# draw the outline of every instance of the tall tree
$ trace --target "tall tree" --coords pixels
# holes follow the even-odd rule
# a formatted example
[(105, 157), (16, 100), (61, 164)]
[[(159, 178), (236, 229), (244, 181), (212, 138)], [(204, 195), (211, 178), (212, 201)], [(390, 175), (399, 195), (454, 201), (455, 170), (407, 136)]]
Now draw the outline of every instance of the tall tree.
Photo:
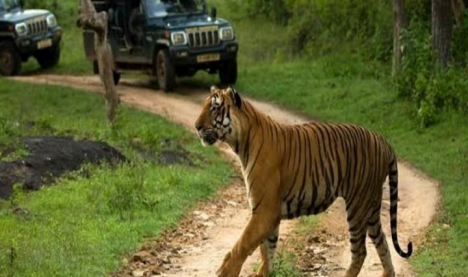
[(393, 51), (394, 55), (393, 62), (393, 74), (400, 70), (402, 66), (403, 50), (401, 43), (401, 34), (403, 29), (407, 27), (407, 19), (405, 7), (405, 0), (393, 0), (393, 25), (394, 29), (393, 36)]
[(432, 0), (432, 42), (434, 54), (435, 59), (441, 66), (446, 67), (450, 61), (451, 55), (451, 42), (453, 25), (452, 16), (452, 8), (451, 1), (445, 0)]

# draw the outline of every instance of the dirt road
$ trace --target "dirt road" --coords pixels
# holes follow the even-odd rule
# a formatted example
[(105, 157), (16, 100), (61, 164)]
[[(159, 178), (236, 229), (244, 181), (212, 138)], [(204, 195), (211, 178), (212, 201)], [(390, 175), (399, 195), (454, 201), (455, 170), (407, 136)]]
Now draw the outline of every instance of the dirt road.
[[(142, 253), (134, 255), (128, 266), (127, 270), (118, 275), (148, 276), (161, 273), (165, 276), (194, 277), (204, 277), (215, 276), (214, 272), (226, 253), (240, 234), (248, 218), (249, 211), (246, 204), (244, 189), (241, 180), (236, 179), (230, 187), (220, 193), (218, 199), (201, 204), (193, 213), (185, 219), (179, 228), (167, 236), (164, 242), (159, 241), (155, 244), (142, 247)], [(348, 237), (343, 202), (337, 201), (328, 211), (315, 234), (311, 234), (314, 238), (306, 241), (305, 252), (310, 254), (300, 255), (298, 264), (308, 276), (342, 276), (350, 260)], [(399, 163), (399, 179), (400, 197), (398, 217), (400, 244), (405, 248), (408, 240), (413, 240), (417, 252), (417, 242), (434, 216), (439, 200), (437, 184), (404, 162)], [(188, 88), (180, 88), (177, 93), (166, 94), (154, 90), (147, 82), (135, 81), (123, 81), (118, 90), (123, 102), (138, 108), (161, 115), (194, 131), (193, 124), (199, 112), (201, 100), (207, 96), (208, 91), (194, 91)], [(82, 77), (42, 75), (30, 77), (17, 77), (12, 79), (26, 82), (55, 84), (78, 88), (99, 93), (102, 89), (97, 77)], [(279, 121), (287, 123), (296, 123), (305, 122), (304, 118), (271, 105), (252, 100), (255, 106)], [(368, 239), (368, 255), (360, 276), (380, 276), (381, 268), (375, 249)], [(394, 252), (390, 237), (388, 237), (397, 276), (413, 276), (410, 266)], [(382, 213), (386, 234), (389, 234), (389, 200), (388, 187), (384, 194), (384, 202)], [(287, 221), (282, 223), (280, 236), (285, 240), (294, 227), (295, 221)], [(251, 273), (252, 263), (256, 261), (258, 254), (254, 254), (244, 267), (243, 274)], [(232, 151), (220, 144), (221, 151), (236, 164), (237, 161)]]

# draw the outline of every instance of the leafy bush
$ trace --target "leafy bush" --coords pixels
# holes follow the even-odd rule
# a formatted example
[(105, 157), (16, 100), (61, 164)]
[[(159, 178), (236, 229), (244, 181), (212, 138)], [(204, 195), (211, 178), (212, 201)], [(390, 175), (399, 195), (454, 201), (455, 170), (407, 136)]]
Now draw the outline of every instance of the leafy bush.
[(27, 0), (25, 4), (26, 8), (39, 8), (46, 9), (50, 10), (55, 13), (59, 10), (59, 1), (57, 0)]
[(287, 25), (287, 30), (292, 47), (299, 53), (304, 51), (314, 54), (325, 54), (337, 50), (335, 45), (343, 45), (343, 41), (350, 42), (348, 46), (352, 52), (361, 51), (362, 46), (366, 46), (369, 55), (386, 61), (390, 57), (392, 44), (391, 36), (392, 32), (392, 14), (388, 12), (391, 8), (391, 2), (374, 0), (369, 1), (335, 0), (324, 1), (284, 0), (269, 1), (265, 0), (251, 0), (239, 2), (231, 0), (231, 6), (236, 6), (236, 9), (249, 16), (264, 15), (280, 24)]
[(25, 8), (32, 9), (46, 9), (52, 12), (56, 16), (58, 20), (60, 25), (69, 27), (74, 25), (76, 18), (77, 13), (78, 1), (73, 2), (69, 1), (49, 0), (29, 0), (25, 2)]
[[(301, 0), (247, 0), (241, 1), (229, 0), (230, 5), (242, 14), (250, 16), (265, 16), (283, 26), (287, 33), (287, 39), (294, 55), (307, 58), (325, 57), (325, 71), (333, 77), (360, 77), (364, 75), (375, 77), (390, 76), (389, 70), (392, 63), (393, 35), (392, 1), (366, 0), (317, 0), (313, 1)], [(468, 62), (468, 12), (464, 14), (463, 23), (454, 27), (452, 47), (453, 62), (448, 70), (437, 68), (433, 60), (433, 53), (431, 43), (431, 0), (405, 0), (406, 8), (409, 25), (402, 35), (402, 44), (404, 48), (403, 69), (394, 76), (394, 83), (399, 96), (409, 99), (414, 105), (413, 114), (424, 128), (437, 122), (440, 109), (452, 109), (463, 112), (467, 110), (468, 86), (464, 76)]]
[(468, 10), (463, 15), (461, 24), (454, 27), (453, 34), (452, 43), (452, 47), (453, 61), (455, 65), (466, 67), (468, 64), (468, 46), (467, 48), (468, 42)]
[[(449, 69), (445, 70), (437, 67), (432, 57), (432, 52), (430, 30), (430, 23), (417, 19), (411, 21), (407, 29), (403, 33), (402, 38), (402, 42), (404, 49), (403, 69), (395, 75), (395, 82), (399, 95), (410, 99), (416, 106), (416, 115), (422, 127), (426, 127), (437, 122), (437, 113), (442, 109), (453, 109), (464, 112), (468, 110), (468, 83), (464, 75), (464, 70), (462, 67), (465, 61), (459, 62), (455, 61)], [(458, 27), (457, 34), (454, 36), (454, 40), (463, 40), (461, 36), (468, 28), (463, 26)], [(455, 51), (459, 55), (463, 55), (463, 46)]]

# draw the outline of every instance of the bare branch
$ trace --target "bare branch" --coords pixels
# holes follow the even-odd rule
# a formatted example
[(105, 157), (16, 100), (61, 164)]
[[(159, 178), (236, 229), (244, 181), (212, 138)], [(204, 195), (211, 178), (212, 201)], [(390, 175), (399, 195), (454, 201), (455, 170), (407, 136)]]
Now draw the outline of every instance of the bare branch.
[(113, 58), (112, 51), (107, 41), (108, 17), (106, 12), (97, 13), (91, 1), (89, 0), (79, 0), (79, 15), (77, 21), (77, 26), (84, 29), (89, 29), (95, 31), (94, 42), (94, 47), (98, 64), (99, 74), (105, 90), (105, 97), (107, 105), (107, 116), (109, 121), (113, 123), (116, 115), (116, 111), (120, 100), (115, 87), (113, 76), (114, 61)]

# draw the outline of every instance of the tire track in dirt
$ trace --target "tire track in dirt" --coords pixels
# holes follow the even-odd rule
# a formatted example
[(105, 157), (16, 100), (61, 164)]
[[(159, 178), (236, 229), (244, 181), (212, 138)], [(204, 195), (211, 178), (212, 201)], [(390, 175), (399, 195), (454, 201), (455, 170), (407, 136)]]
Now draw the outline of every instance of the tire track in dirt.
[[(245, 199), (245, 189), (238, 179), (233, 185), (220, 192), (219, 199), (200, 204), (193, 214), (184, 219), (179, 229), (168, 235), (165, 249), (160, 249), (161, 244), (151, 250), (144, 246), (145, 253), (153, 252), (153, 256), (157, 256), (166, 251), (165, 259), (162, 266), (160, 258), (156, 262), (165, 276), (202, 277), (215, 276), (214, 272), (221, 262), (225, 254), (232, 246), (240, 234), (248, 219), (249, 211)], [(303, 238), (300, 249), (298, 265), (307, 276), (342, 276), (350, 260), (350, 255), (346, 219), (343, 201), (336, 201), (319, 225), (318, 230)], [(433, 218), (439, 203), (438, 184), (407, 164), (399, 161), (399, 189), (398, 232), (400, 243), (404, 248), (409, 240), (413, 240), (417, 252), (418, 241)], [(118, 88), (121, 99), (126, 104), (161, 115), (194, 131), (193, 124), (199, 113), (201, 100), (207, 96), (207, 91), (198, 91), (182, 87), (178, 90), (178, 94), (166, 94), (153, 90), (148, 82), (136, 81), (124, 81)], [(97, 77), (84, 77), (45, 75), (26, 77), (16, 77), (11, 79), (27, 82), (62, 85), (100, 93), (102, 88)], [(300, 123), (307, 120), (269, 104), (249, 99), (256, 107), (283, 123)], [(367, 240), (368, 254), (360, 275), (368, 277), (381, 275), (380, 261), (373, 245)], [(395, 253), (390, 236), (387, 236), (397, 276), (414, 276), (409, 264)], [(144, 269), (146, 263), (138, 259), (129, 265), (127, 271), (117, 276), (147, 276), (149, 271)], [(389, 202), (388, 183), (384, 191), (384, 203), (382, 207), (382, 220), (385, 232), (389, 235)], [(286, 240), (293, 229), (295, 221), (282, 221), (280, 236)], [(238, 164), (237, 159), (229, 147), (219, 145), (221, 152), (231, 161)], [(251, 273), (252, 263), (258, 260), (258, 253), (255, 253), (244, 266), (243, 274)], [(190, 234), (188, 239), (184, 237), (184, 232)]]

